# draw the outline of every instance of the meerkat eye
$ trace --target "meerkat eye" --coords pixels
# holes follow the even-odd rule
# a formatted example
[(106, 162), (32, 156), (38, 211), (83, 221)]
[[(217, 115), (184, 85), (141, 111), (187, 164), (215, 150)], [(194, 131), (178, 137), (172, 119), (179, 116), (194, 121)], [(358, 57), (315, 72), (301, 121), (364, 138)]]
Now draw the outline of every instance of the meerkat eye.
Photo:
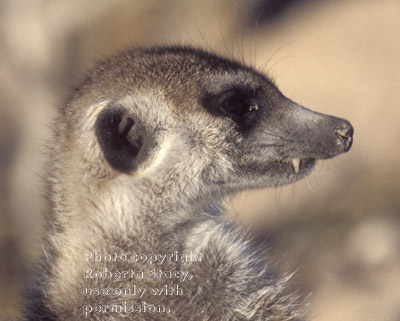
[(250, 105), (246, 100), (246, 98), (241, 95), (239, 94), (241, 93), (229, 93), (228, 92), (227, 97), (222, 97), (222, 102), (220, 108), (221, 108), (221, 112), (226, 116), (230, 117), (235, 120), (244, 117), (245, 114), (250, 111)]
[(207, 97), (204, 99), (203, 104), (208, 111), (215, 115), (221, 116), (229, 118), (239, 125), (240, 129), (248, 129), (255, 118), (256, 114), (259, 109), (256, 103), (251, 103), (253, 99), (240, 90), (229, 90), (218, 94)]

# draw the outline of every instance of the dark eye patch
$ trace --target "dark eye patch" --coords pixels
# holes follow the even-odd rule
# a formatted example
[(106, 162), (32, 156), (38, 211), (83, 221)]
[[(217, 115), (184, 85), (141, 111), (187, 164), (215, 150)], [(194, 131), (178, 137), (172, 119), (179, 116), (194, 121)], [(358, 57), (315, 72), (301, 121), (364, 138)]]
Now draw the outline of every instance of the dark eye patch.
[(203, 100), (203, 106), (212, 114), (217, 116), (230, 118), (232, 120), (238, 125), (241, 130), (245, 130), (249, 129), (257, 114), (259, 109), (253, 97), (252, 97), (240, 89), (234, 89), (221, 92), (217, 94), (207, 95)]

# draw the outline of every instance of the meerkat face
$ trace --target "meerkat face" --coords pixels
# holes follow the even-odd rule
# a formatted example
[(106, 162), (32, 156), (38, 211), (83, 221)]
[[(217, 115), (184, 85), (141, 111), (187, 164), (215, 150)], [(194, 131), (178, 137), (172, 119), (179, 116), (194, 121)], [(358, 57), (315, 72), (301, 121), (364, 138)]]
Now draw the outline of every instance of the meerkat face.
[(352, 143), (353, 127), (345, 120), (314, 112), (303, 107), (286, 98), (266, 76), (246, 66), (205, 52), (186, 48), (159, 48), (128, 52), (105, 63), (94, 73), (95, 77), (85, 85), (93, 93), (110, 98), (97, 115), (95, 127), (96, 136), (104, 158), (110, 167), (119, 173), (134, 173), (138, 177), (160, 173), (170, 174), (174, 171), (185, 174), (189, 181), (196, 177), (196, 185), (200, 182), (211, 191), (221, 190), (228, 193), (248, 188), (270, 187), (291, 183), (309, 174), (317, 160), (329, 158), (349, 150)]
[(236, 73), (231, 73), (230, 81), (226, 80), (230, 77), (226, 75), (219, 80), (217, 75), (212, 82), (208, 82), (208, 88), (202, 99), (202, 104), (206, 110), (216, 116), (230, 122), (241, 139), (236, 144), (233, 155), (235, 172), (232, 178), (232, 183), (247, 187), (263, 187), (276, 186), (290, 183), (300, 179), (310, 173), (317, 159), (327, 159), (349, 150), (352, 144), (353, 129), (350, 123), (342, 119), (314, 112), (299, 105), (285, 97), (266, 77), (248, 70), (241, 70)]

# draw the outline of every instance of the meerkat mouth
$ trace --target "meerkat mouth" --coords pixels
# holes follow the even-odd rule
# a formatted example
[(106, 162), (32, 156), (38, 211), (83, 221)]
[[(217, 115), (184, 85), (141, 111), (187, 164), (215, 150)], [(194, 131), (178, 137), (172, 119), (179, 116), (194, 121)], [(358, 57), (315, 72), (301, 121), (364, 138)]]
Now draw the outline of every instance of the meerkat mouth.
[(290, 165), (292, 171), (296, 174), (297, 174), (301, 171), (310, 169), (314, 164), (315, 163), (315, 159), (313, 158), (293, 158), (295, 159), (285, 160), (284, 162), (285, 164)]

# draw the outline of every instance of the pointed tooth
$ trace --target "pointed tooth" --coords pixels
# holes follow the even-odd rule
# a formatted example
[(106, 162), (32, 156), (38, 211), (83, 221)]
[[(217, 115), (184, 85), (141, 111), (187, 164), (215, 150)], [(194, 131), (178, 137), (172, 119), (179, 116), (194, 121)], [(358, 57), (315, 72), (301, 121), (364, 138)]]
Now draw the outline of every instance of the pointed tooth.
[(296, 158), (297, 159), (293, 159), (292, 162), (292, 167), (295, 173), (297, 174), (299, 171), (300, 163), (300, 159)]

